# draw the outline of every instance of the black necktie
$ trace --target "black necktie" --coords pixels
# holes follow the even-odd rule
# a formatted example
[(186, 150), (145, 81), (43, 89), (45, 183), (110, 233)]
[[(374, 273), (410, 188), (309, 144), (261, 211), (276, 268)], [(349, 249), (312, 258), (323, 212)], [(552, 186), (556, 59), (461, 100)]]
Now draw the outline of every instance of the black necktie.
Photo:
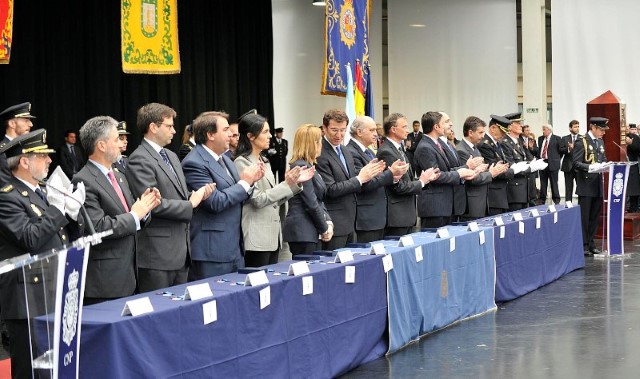
[(43, 200), (45, 204), (49, 205), (47, 198), (43, 191), (39, 188), (36, 188), (35, 191), (36, 194)]
[(159, 152), (163, 160), (170, 170), (176, 179), (178, 179), (178, 177), (172, 165), (171, 164), (167, 154), (164, 148), (161, 148)]

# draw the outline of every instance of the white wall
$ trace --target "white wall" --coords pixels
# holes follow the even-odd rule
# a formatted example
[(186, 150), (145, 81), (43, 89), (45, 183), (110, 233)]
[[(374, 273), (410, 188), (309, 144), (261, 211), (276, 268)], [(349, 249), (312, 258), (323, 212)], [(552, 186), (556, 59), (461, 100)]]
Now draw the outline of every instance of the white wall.
[(627, 104), (627, 123), (640, 123), (640, 112), (638, 108), (640, 101), (640, 92), (636, 89), (640, 81), (640, 71), (637, 66), (640, 59), (640, 45), (637, 41), (638, 16), (640, 12), (640, 2), (633, 0), (552, 0), (553, 103), (554, 119), (556, 125), (561, 127), (563, 135), (568, 134), (568, 122), (574, 118), (580, 121), (582, 134), (586, 129), (586, 103), (610, 89)]
[[(295, 0), (272, 0), (274, 52), (274, 116), (278, 127), (284, 127), (284, 138), (289, 140), (291, 147), (296, 127), (304, 123), (313, 123), (321, 126), (323, 113), (332, 107), (344, 109), (345, 97), (321, 95), (323, 62), (324, 62), (324, 8), (312, 6), (311, 1)], [(373, 6), (370, 16), (370, 62), (372, 69), (375, 112), (377, 121), (382, 122), (382, 91), (381, 12), (382, 8), (380, 0), (373, 0)]]
[[(389, 111), (404, 113), (410, 120), (417, 119), (426, 111), (437, 110), (447, 112), (452, 118), (456, 135), (460, 138), (465, 117), (475, 115), (488, 122), (490, 114), (504, 114), (517, 111), (517, 43), (515, 0), (458, 0), (452, 1), (430, 0), (388, 0), (389, 74)], [(423, 24), (427, 27), (411, 27), (410, 24)]]

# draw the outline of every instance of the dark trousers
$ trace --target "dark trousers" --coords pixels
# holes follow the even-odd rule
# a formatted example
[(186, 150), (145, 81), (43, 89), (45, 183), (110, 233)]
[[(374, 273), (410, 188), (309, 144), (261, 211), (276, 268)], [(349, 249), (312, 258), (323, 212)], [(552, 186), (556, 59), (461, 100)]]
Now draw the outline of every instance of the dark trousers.
[(160, 270), (144, 268), (138, 268), (138, 289), (140, 293), (152, 291), (186, 283), (188, 270), (186, 266), (178, 270)]
[(596, 248), (594, 240), (594, 236), (599, 223), (599, 218), (602, 206), (603, 198), (601, 197), (596, 197), (578, 196), (578, 204), (580, 205), (582, 230), (583, 234), (583, 244), (584, 250), (592, 250)]
[(358, 243), (365, 243), (382, 240), (384, 237), (384, 229), (378, 229), (380, 230), (364, 231), (356, 231), (356, 239)]
[(245, 259), (245, 267), (259, 267), (271, 264), (274, 264), (278, 262), (279, 249), (273, 251), (246, 251), (244, 259)]
[(575, 174), (575, 170), (571, 170), (567, 172), (564, 172), (565, 184), (565, 202), (568, 201), (572, 201), (574, 190)]
[(628, 212), (633, 213), (634, 213), (638, 212), (639, 208), (639, 203), (640, 205), (639, 199), (640, 201), (640, 196), (629, 196), (628, 211)]
[(286, 161), (281, 164), (276, 162), (271, 162), (271, 169), (274, 176), (274, 177), (278, 183), (284, 180), (285, 171), (286, 167)]
[(508, 210), (500, 208), (495, 208), (489, 207), (488, 210), (488, 216), (496, 216), (506, 212)]
[(230, 262), (223, 262), (201, 261), (196, 260), (192, 261), (192, 265), (189, 271), (189, 281), (191, 281), (203, 279), (235, 272), (240, 268), (244, 268), (244, 257), (241, 256)]
[(333, 236), (331, 240), (327, 242), (322, 242), (322, 250), (334, 250), (344, 248), (348, 242), (349, 243), (354, 242), (354, 233), (349, 233), (351, 234), (340, 236)]
[(527, 208), (528, 203), (509, 203), (509, 211), (515, 211)]
[(288, 242), (290, 252), (291, 252), (292, 256), (303, 254), (310, 254), (316, 251), (321, 249), (321, 244), (318, 242)]
[(18, 378), (23, 379), (32, 378), (31, 356), (29, 330), (28, 325), (28, 320), (19, 320), (5, 320), (5, 322), (10, 339), (9, 351), (11, 359), (11, 366), (12, 378)]
[(451, 218), (450, 216), (448, 217), (422, 217), (421, 220), (421, 228), (437, 228), (445, 226), (450, 223), (449, 222)]
[(384, 237), (389, 236), (403, 236), (412, 233), (414, 229), (414, 225), (409, 227), (389, 227), (385, 228), (384, 233)]
[(552, 171), (547, 168), (547, 169), (540, 171), (540, 179), (541, 183), (540, 190), (540, 198), (543, 202), (546, 201), (547, 194), (548, 182), (551, 182), (552, 199), (555, 205), (560, 202), (560, 197), (558, 185), (558, 171)]

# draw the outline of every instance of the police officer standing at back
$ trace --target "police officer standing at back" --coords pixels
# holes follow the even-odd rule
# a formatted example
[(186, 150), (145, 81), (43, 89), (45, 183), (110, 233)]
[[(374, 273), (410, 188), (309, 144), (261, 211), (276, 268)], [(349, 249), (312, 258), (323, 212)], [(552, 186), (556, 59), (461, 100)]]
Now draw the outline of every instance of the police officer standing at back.
[(595, 247), (594, 237), (603, 202), (603, 186), (602, 173), (589, 173), (588, 171), (590, 166), (597, 163), (602, 163), (606, 161), (603, 137), (608, 127), (608, 119), (601, 117), (591, 117), (589, 121), (589, 131), (581, 138), (576, 139), (573, 151), (573, 166), (575, 170), (577, 186), (578, 202), (580, 206), (583, 237), (584, 255), (601, 254), (601, 251)]
[(127, 125), (125, 121), (120, 121), (117, 125), (117, 129), (120, 142), (121, 140), (120, 150), (120, 154), (117, 158), (116, 162), (113, 164), (113, 168), (124, 175), (127, 166), (128, 158), (125, 154), (127, 149), (128, 141), (128, 136), (131, 133), (127, 131)]
[[(26, 102), (8, 107), (0, 113), (0, 119), (4, 122), (6, 130), (5, 135), (0, 145), (0, 149), (18, 136), (28, 133), (31, 129), (33, 125), (31, 120), (36, 117), (30, 114), (31, 104)], [(11, 177), (11, 173), (7, 166), (5, 154), (0, 154), (0, 186), (1, 186), (8, 182)]]
[[(0, 148), (0, 153), (6, 154), (8, 166), (12, 174), (8, 182), (0, 188), (0, 261), (29, 253), (34, 254), (60, 248), (71, 240), (81, 235), (81, 220), (77, 223), (69, 220), (77, 220), (80, 205), (51, 188), (48, 192), (41, 186), (41, 181), (46, 179), (51, 161), (49, 154), (56, 152), (46, 146), (46, 131), (40, 129), (18, 137)], [(10, 335), (10, 350), (12, 377), (17, 378), (32, 378), (28, 321), (24, 286), (42, 286), (42, 279), (34, 276), (31, 282), (23, 283), (21, 270), (14, 270), (0, 276), (0, 300), (2, 315)], [(36, 304), (41, 305), (45, 302), (36, 300)], [(30, 291), (36, 294), (41, 291)]]
[(283, 138), (283, 128), (275, 128), (275, 137), (272, 137), (268, 151), (269, 161), (275, 178), (277, 173), (277, 182), (284, 180), (284, 176), (287, 164), (286, 159), (288, 152), (288, 141)]

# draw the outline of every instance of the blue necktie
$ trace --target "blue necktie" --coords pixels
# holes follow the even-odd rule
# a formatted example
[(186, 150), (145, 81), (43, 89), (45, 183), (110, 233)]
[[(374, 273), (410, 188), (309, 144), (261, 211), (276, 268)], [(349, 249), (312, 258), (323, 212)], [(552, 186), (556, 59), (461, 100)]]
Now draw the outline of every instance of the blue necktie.
[(365, 151), (365, 153), (369, 159), (370, 160), (374, 159), (374, 155), (372, 151), (368, 148), (366, 148)]
[(167, 154), (164, 148), (162, 149), (160, 149), (159, 153), (161, 156), (163, 160), (173, 174), (176, 179), (178, 179), (178, 177), (172, 165), (171, 164)]
[(342, 153), (341, 148), (340, 146), (336, 146), (336, 151), (341, 162), (347, 174), (349, 173), (347, 166), (346, 161), (343, 154)]
[(45, 204), (49, 205), (47, 198), (43, 191), (39, 188), (36, 188), (35, 191), (36, 194), (42, 199)]

